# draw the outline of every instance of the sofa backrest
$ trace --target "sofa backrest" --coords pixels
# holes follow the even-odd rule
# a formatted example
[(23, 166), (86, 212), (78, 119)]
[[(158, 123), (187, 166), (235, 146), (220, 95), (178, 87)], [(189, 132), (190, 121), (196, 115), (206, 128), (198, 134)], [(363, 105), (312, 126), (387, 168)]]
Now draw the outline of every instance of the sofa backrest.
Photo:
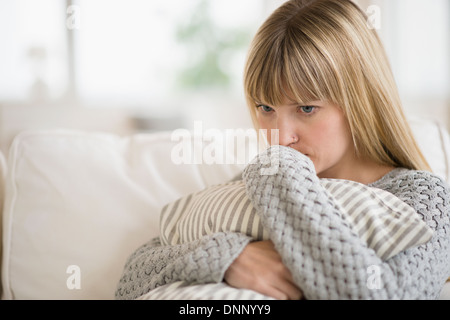
[(414, 118), (409, 121), (415, 137), (420, 147), (428, 161), (434, 173), (436, 173), (447, 181), (450, 181), (450, 142), (449, 133), (445, 127), (437, 122), (421, 120), (421, 119)]

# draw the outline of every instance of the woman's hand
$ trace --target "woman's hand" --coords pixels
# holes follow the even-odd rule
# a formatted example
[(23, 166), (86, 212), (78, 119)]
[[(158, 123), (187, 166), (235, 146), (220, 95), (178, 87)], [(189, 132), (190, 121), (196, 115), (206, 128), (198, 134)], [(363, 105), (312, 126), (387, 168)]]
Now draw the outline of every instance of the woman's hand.
[(283, 300), (299, 300), (303, 296), (301, 291), (294, 282), (291, 273), (283, 264), (279, 255), (271, 241), (259, 241), (250, 243), (230, 266), (225, 274), (225, 281), (231, 286), (238, 288), (250, 289), (273, 298)]

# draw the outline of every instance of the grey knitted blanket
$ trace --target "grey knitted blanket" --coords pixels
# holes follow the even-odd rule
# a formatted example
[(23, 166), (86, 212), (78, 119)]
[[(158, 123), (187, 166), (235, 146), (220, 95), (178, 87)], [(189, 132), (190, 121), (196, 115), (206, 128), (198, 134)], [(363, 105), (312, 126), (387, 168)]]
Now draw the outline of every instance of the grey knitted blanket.
[[(450, 274), (450, 193), (447, 184), (438, 177), (426, 172), (396, 169), (372, 185), (392, 193), (414, 208), (434, 232), (433, 238), (428, 243), (403, 251), (387, 261), (382, 261), (353, 231), (341, 216), (339, 210), (321, 185), (310, 159), (293, 149), (284, 147), (274, 147), (261, 154), (245, 168), (243, 175), (248, 195), (259, 214), (286, 266), (290, 269), (297, 284), (302, 290), (306, 299), (437, 299), (443, 285)], [(116, 299), (134, 299), (157, 287), (178, 281), (194, 284), (221, 282), (228, 267), (250, 241), (249, 237), (235, 233), (218, 233), (187, 244), (175, 246), (161, 246), (156, 238), (136, 250), (127, 262), (116, 292)]]

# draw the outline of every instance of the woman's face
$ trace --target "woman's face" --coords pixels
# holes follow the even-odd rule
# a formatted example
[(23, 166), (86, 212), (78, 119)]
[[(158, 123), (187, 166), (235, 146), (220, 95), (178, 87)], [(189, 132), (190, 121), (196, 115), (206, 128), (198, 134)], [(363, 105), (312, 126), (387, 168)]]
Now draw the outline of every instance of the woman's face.
[(277, 144), (277, 141), (271, 141), (270, 129), (278, 129), (279, 145), (288, 146), (293, 148), (309, 157), (314, 164), (318, 176), (322, 178), (340, 178), (344, 172), (348, 172), (355, 160), (355, 150), (349, 126), (346, 118), (342, 110), (336, 105), (332, 103), (323, 101), (313, 101), (305, 105), (300, 105), (292, 102), (286, 99), (281, 106), (273, 106), (261, 105), (257, 106), (257, 118), (260, 128), (268, 130), (268, 140), (271, 145)]

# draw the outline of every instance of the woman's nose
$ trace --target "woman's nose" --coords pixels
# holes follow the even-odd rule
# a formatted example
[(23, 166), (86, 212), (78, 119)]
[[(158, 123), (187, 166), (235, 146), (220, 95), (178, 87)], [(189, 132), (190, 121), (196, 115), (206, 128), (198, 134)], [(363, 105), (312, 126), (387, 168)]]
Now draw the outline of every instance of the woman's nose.
[(289, 121), (287, 120), (283, 120), (285, 121), (278, 121), (278, 144), (284, 146), (290, 146), (298, 142), (299, 140), (299, 136), (298, 131), (295, 125)]

